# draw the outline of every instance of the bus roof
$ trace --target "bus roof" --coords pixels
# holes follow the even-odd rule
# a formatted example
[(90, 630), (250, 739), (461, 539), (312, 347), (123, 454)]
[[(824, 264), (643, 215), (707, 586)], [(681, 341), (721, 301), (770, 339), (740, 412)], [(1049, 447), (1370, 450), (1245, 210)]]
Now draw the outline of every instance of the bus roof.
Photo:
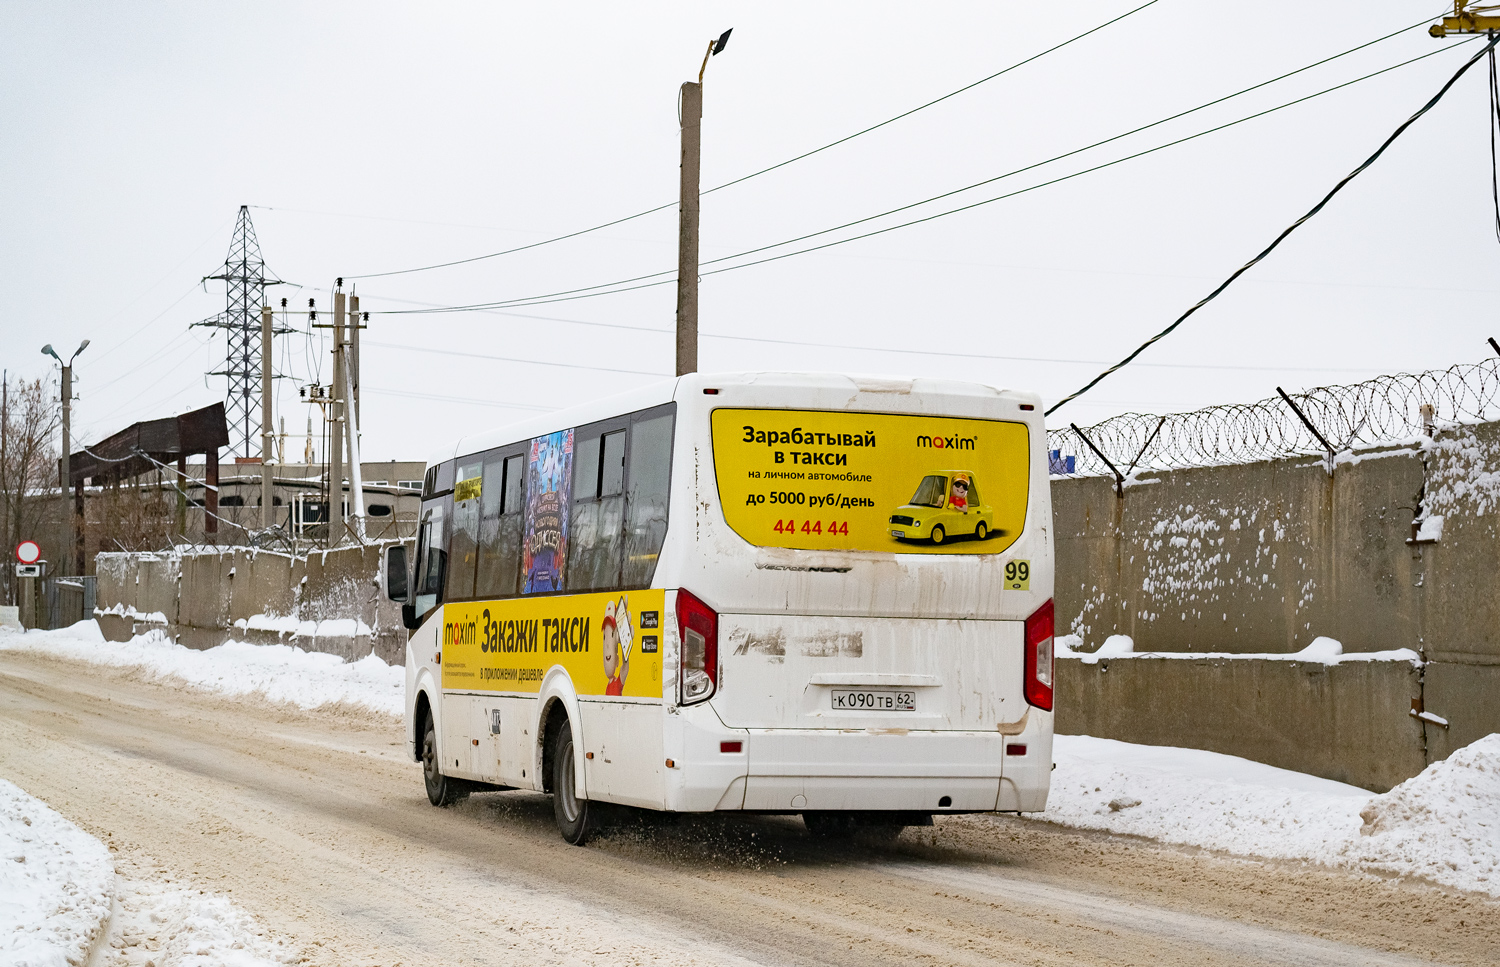
[(459, 438), (428, 457), (428, 467), (461, 455), (472, 454), (664, 403), (701, 389), (720, 386), (757, 384), (770, 388), (801, 389), (837, 389), (868, 393), (906, 395), (911, 393), (992, 398), (1011, 398), (1040, 405), (1040, 399), (1034, 393), (999, 389), (980, 383), (954, 380), (837, 373), (766, 371), (695, 373), (655, 382), (639, 388), (535, 416)]

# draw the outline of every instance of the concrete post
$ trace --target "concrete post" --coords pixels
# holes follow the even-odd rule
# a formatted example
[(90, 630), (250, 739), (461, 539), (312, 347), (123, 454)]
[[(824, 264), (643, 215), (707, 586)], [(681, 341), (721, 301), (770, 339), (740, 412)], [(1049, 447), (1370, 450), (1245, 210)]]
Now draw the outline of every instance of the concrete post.
[(274, 459), (272, 399), (272, 308), (268, 305), (261, 308), (261, 522), (262, 528), (270, 528), (273, 524), (272, 466)]
[(327, 458), (329, 480), (328, 491), (328, 532), (326, 546), (335, 546), (342, 541), (345, 529), (342, 509), (343, 491), (343, 408), (340, 401), (344, 394), (344, 332), (346, 305), (345, 293), (339, 291), (334, 294), (334, 317), (333, 378), (328, 407), (329, 431), (329, 450)]
[(350, 294), (349, 307), (352, 326), (349, 332), (349, 355), (348, 362), (350, 370), (351, 402), (354, 425), (361, 425), (360, 420), (360, 334), (363, 324), (361, 317), (358, 296)]
[(680, 94), (681, 140), (680, 201), (679, 206), (679, 257), (677, 290), (676, 374), (680, 376), (698, 370), (698, 298), (700, 145), (702, 106), (702, 87), (700, 83), (684, 82)]

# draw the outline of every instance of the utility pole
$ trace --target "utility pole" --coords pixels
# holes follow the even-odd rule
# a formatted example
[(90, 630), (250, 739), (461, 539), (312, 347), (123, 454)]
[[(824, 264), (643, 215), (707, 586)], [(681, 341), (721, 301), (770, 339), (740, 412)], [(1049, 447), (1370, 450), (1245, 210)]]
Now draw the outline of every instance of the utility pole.
[(40, 350), (58, 360), (62, 371), (61, 396), (62, 416), (62, 451), (59, 463), (60, 481), (60, 500), (66, 525), (65, 530), (66, 537), (61, 561), (64, 568), (69, 564), (76, 562), (77, 574), (82, 575), (85, 569), (85, 556), (78, 540), (77, 516), (81, 515), (81, 501), (73, 508), (68, 507), (68, 493), (72, 490), (70, 473), (72, 372), (72, 363), (91, 342), (85, 338), (69, 360), (64, 362), (49, 343)]
[(261, 482), (261, 527), (268, 529), (273, 525), (272, 468), (274, 459), (273, 452), (272, 375), (272, 345), (273, 311), (271, 306), (265, 304), (261, 309)]
[(731, 31), (725, 31), (717, 40), (709, 42), (696, 83), (691, 81), (682, 84), (680, 90), (681, 153), (679, 219), (679, 259), (677, 285), (676, 373), (680, 376), (698, 371), (698, 289), (702, 83), (709, 58), (725, 49)]
[(351, 386), (350, 397), (355, 424), (362, 425), (360, 420), (360, 331), (368, 321), (368, 314), (361, 316), (358, 295), (350, 294), (350, 314), (353, 325), (349, 335), (349, 346), (350, 380)]
[(68, 496), (72, 488), (71, 484), (70, 459), (71, 435), (70, 428), (72, 385), (72, 367), (71, 362), (62, 366), (61, 398), (62, 408), (61, 424), (62, 438), (62, 450), (60, 462), (60, 499), (63, 515), (67, 521), (62, 561), (64, 569), (71, 558), (76, 539), (75, 534), (76, 522), (69, 506)]
[(345, 348), (344, 383), (335, 391), (343, 395), (351, 486), (351, 503), (353, 531), (356, 538), (362, 542), (365, 535), (365, 514), (361, 460), (361, 447), (357, 389), (359, 332), (361, 327), (358, 296), (351, 294), (348, 339)]
[(327, 546), (331, 547), (341, 542), (344, 535), (343, 498), (343, 408), (339, 405), (344, 383), (344, 330), (347, 299), (341, 289), (342, 278), (334, 295), (333, 352), (333, 380), (328, 407), (330, 442), (327, 456), (329, 479), (328, 527)]
[(680, 376), (698, 371), (698, 299), (700, 164), (702, 100), (702, 83), (684, 82), (680, 88), (681, 142), (680, 197), (679, 208), (679, 256), (677, 290), (676, 374)]

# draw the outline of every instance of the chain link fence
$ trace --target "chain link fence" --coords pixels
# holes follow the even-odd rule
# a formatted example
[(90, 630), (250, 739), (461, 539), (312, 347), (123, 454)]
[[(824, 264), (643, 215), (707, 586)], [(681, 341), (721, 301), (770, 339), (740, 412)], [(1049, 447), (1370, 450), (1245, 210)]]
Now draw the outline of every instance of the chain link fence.
[[(1500, 357), (1423, 373), (1382, 376), (1355, 384), (1314, 388), (1303, 393), (1280, 395), (1253, 403), (1218, 405), (1190, 412), (1161, 415), (1125, 413), (1089, 427), (1066, 426), (1047, 432), (1053, 476), (1116, 476), (1105, 458), (1125, 477), (1134, 469), (1166, 470), (1212, 465), (1247, 463), (1292, 456), (1315, 455), (1411, 439), (1424, 435), (1428, 421), (1437, 425), (1483, 422), (1500, 419)], [(1432, 413), (1424, 418), (1423, 405), (1431, 405)]]

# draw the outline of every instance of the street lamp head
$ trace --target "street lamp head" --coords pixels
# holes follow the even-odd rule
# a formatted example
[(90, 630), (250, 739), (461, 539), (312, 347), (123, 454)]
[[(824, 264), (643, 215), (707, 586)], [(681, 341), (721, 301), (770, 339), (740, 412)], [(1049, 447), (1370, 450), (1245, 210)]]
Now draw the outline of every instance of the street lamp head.
[(74, 355), (80, 354), (90, 343), (90, 339), (84, 339), (81, 343)]
[(61, 359), (54, 350), (50, 343), (43, 346), (41, 352), (44, 354), (51, 356), (56, 359), (61, 363)]

